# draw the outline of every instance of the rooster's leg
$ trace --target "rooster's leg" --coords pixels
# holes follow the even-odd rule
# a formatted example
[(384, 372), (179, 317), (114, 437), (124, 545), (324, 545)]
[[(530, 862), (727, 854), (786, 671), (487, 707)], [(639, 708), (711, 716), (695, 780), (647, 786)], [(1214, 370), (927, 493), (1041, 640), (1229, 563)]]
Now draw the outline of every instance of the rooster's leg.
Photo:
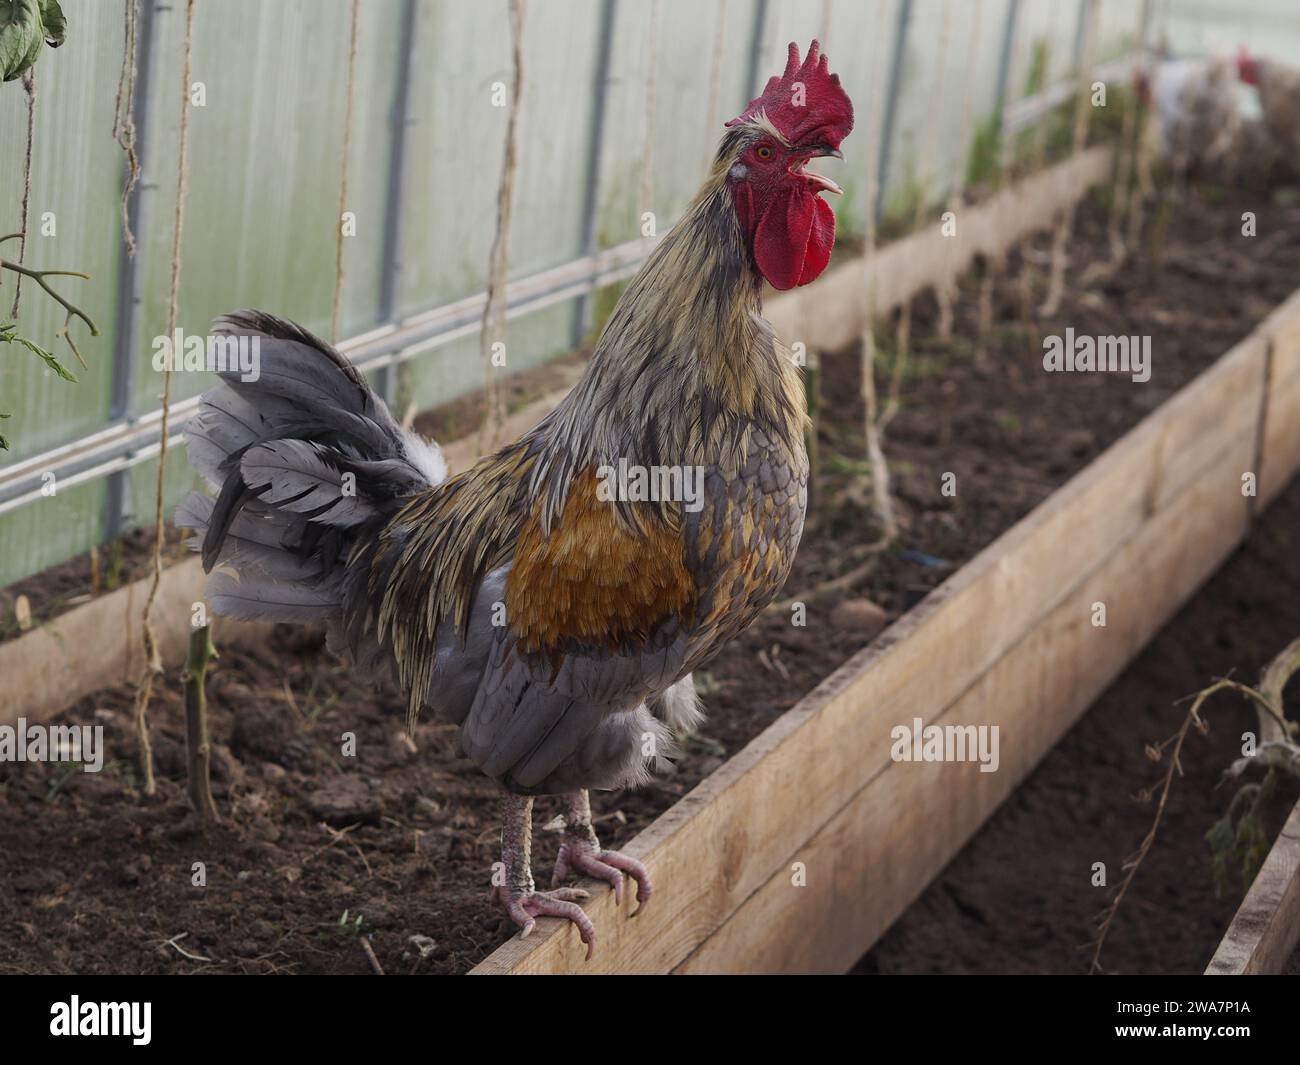
[(614, 851), (602, 849), (593, 827), (588, 792), (581, 790), (563, 795), (565, 828), (552, 880), (553, 888), (572, 874), (580, 874), (607, 881), (614, 890), (616, 904), (620, 905), (625, 873), (633, 879), (637, 886), (638, 913), (645, 906), (651, 896), (652, 888), (648, 872), (641, 862)]
[(546, 892), (536, 892), (531, 868), (532, 799), (511, 794), (506, 797), (503, 806), (502, 848), (503, 883), (493, 887), (492, 897), (521, 929), (521, 938), (527, 937), (533, 930), (536, 916), (552, 916), (572, 921), (577, 927), (582, 940), (587, 946), (589, 959), (594, 951), (595, 935), (594, 927), (588, 916), (574, 900), (588, 897), (588, 892), (573, 888), (562, 888)]

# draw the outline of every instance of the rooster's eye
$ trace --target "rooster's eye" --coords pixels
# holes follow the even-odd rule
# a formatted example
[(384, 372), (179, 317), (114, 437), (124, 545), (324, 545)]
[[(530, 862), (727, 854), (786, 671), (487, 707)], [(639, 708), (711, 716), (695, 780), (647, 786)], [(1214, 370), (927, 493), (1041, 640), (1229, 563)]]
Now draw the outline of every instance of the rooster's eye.
[(757, 148), (756, 153), (758, 157), (763, 160), (770, 160), (773, 154), (773, 150), (770, 146), (764, 145)]

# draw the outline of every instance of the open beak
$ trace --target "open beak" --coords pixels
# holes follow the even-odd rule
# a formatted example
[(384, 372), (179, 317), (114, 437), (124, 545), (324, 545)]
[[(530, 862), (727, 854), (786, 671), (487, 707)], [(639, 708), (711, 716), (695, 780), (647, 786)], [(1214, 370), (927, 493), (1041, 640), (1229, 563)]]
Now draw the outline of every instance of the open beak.
[(806, 169), (800, 172), (811, 184), (821, 190), (836, 194), (842, 194), (843, 191), (841, 187), (831, 179), (823, 175), (808, 171)]
[(824, 191), (836, 194), (842, 194), (843, 190), (838, 184), (826, 176), (807, 170), (806, 165), (809, 158), (829, 157), (843, 159), (842, 152), (837, 149), (826, 148), (818, 151), (806, 158), (792, 172), (808, 181), (818, 191)]

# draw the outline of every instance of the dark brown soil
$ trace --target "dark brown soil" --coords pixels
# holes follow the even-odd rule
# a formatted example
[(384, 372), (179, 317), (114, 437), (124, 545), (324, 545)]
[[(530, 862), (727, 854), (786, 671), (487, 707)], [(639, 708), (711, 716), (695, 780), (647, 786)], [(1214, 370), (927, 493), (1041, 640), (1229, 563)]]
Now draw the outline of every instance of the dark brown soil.
[[(183, 796), (183, 739), (178, 677), (161, 686), (152, 714), (160, 797), (147, 801), (139, 793), (128, 689), (106, 690), (74, 707), (62, 720), (103, 723), (110, 765), (97, 776), (34, 764), (0, 766), (0, 844), (8, 870), (0, 878), (0, 972), (368, 972), (359, 935), (367, 933), (388, 972), (463, 972), (511, 934), (510, 925), (485, 905), (497, 830), (495, 788), (457, 755), (455, 733), (432, 722), (418, 727), (414, 750), (401, 738), (401, 699), (391, 686), (360, 682), (324, 652), (319, 635), (286, 629), (261, 646), (228, 649), (210, 674), (217, 794), (227, 824), (204, 840), (189, 823)], [(1098, 290), (1073, 288), (1045, 332), (1154, 335), (1154, 377), (1142, 386), (1116, 375), (1047, 375), (1041, 371), (1041, 347), (1022, 325), (1014, 281), (998, 286), (997, 326), (986, 361), (974, 361), (975, 281), (963, 290), (952, 344), (932, 339), (933, 302), (917, 303), (914, 354), (888, 444), (900, 509), (902, 540), (853, 590), (896, 618), (1226, 349), (1290, 292), (1300, 271), (1300, 242), (1266, 235), (1300, 231), (1300, 211), (1216, 199), (1191, 204), (1171, 220), (1160, 273), (1135, 265)], [(808, 625), (791, 627), (786, 611), (771, 611), (698, 678), (711, 716), (674, 773), (639, 793), (612, 793), (595, 798), (605, 843), (625, 841), (689, 790), (873, 636), (863, 612), (840, 607), (845, 595), (818, 595), (817, 586), (855, 567), (876, 535), (864, 497), (857, 351), (823, 355), (822, 465), (815, 514), (786, 593), (809, 600)], [(1257, 631), (1229, 632), (1256, 597), (1286, 585), (1272, 577), (1268, 588), (1233, 587), (1227, 601), (1202, 608), (1203, 639), (1226, 641), (1219, 656), (1187, 655), (1195, 675), (1157, 676), (1148, 692), (1166, 714), (1110, 738), (1095, 756), (1113, 764), (1106, 850), (1075, 858), (1084, 876), (1092, 859), (1117, 864), (1144, 832), (1149, 813), (1123, 800), (1153, 776), (1140, 745), (1171, 732), (1168, 702), (1231, 666), (1250, 671), (1276, 646)], [(1203, 862), (1201, 835), (1218, 812), (1211, 800), (1200, 824), (1192, 812), (1161, 839), (1174, 868), (1151, 861), (1133, 908), (1149, 920), (1145, 937), (1118, 927), (1106, 956), (1115, 969), (1141, 968), (1152, 950), (1185, 937), (1187, 920), (1161, 923), (1150, 898), (1203, 901), (1189, 886)], [(1105, 253), (1104, 209), (1090, 201), (1081, 209), (1073, 259), (1080, 267)], [(1188, 772), (1218, 772), (1231, 727), (1188, 750)], [(1043, 934), (1043, 959), (1025, 944), (1025, 968), (1078, 970), (1077, 952), (1064, 963)], [(1056, 813), (1092, 792), (1075, 783), (1031, 814), (1059, 827)], [(1085, 928), (1101, 898), (1042, 919)], [(534, 863), (544, 880), (554, 853), (554, 836), (540, 831)], [(1239, 235), (1241, 210), (1257, 210), (1261, 237), (1252, 245)], [(889, 954), (894, 968), (928, 968), (923, 952)], [(1209, 927), (1230, 904), (1212, 901), (1195, 919)], [(939, 494), (944, 471), (958, 475), (957, 498)], [(356, 733), (356, 758), (341, 753), (344, 732)], [(194, 886), (195, 862), (205, 863), (206, 886)], [(1023, 854), (1038, 854), (1027, 828)]]
[[(864, 973), (1063, 973), (1088, 971), (1097, 914), (1111, 901), (1126, 858), (1135, 852), (1156, 811), (1135, 793), (1162, 780), (1166, 766), (1149, 762), (1143, 747), (1174, 735), (1185, 718), (1188, 704), (1174, 701), (1206, 687), (1213, 678), (1230, 674), (1253, 685), (1268, 661), (1300, 633), (1300, 490), (1298, 481), (1269, 509), (1246, 543), (1139, 656), (857, 966)], [(1157, 841), (1137, 873), (1102, 950), (1101, 964), (1108, 972), (1203, 973), (1245, 892), (1236, 878), (1230, 892), (1218, 896), (1205, 832), (1223, 815), (1238, 784), (1223, 782), (1222, 772), (1241, 752), (1241, 735), (1258, 729), (1255, 711), (1235, 694), (1213, 696), (1202, 714), (1211, 731), (1189, 736), (1180, 761), (1186, 776), (1175, 781)], [(1300, 782), (1284, 777), (1265, 811), (1269, 838), (1274, 837), (1300, 795)], [(1106, 863), (1108, 887), (1091, 886), (1094, 862)], [(1292, 682), (1287, 692), (1290, 707), (1300, 698), (1300, 682)]]

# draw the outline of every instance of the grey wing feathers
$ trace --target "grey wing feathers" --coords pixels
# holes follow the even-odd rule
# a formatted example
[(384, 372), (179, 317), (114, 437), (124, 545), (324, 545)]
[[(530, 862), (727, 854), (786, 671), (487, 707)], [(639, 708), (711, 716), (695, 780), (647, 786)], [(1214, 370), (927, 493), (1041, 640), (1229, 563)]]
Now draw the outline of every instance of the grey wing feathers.
[(307, 622), (328, 620), (338, 607), (338, 599), (329, 585), (316, 587), (300, 582), (283, 582), (257, 578), (258, 574), (246, 574), (226, 569), (219, 569), (209, 576), (205, 594), (211, 608), (216, 614), (247, 620)]
[(359, 524), (377, 515), (376, 506), (357, 494), (356, 475), (328, 464), (314, 445), (303, 441), (287, 439), (259, 444), (249, 448), (240, 459), (240, 471), (245, 485), (253, 491), (263, 503), (289, 511), (308, 515), (312, 520), (347, 527)]
[(216, 360), (220, 383), (203, 395), (199, 411), (186, 427), (191, 464), (219, 494), (215, 500), (196, 494), (183, 501), (175, 516), (178, 524), (198, 531), (205, 569), (221, 568), (208, 585), (215, 612), (285, 621), (336, 620), (342, 608), (345, 570), (352, 547), (414, 494), (442, 482), (448, 471), (437, 446), (403, 430), (344, 355), (295, 324), (259, 312), (245, 311), (220, 317), (212, 327), (213, 346), (237, 342), (249, 345), (251, 358)]

